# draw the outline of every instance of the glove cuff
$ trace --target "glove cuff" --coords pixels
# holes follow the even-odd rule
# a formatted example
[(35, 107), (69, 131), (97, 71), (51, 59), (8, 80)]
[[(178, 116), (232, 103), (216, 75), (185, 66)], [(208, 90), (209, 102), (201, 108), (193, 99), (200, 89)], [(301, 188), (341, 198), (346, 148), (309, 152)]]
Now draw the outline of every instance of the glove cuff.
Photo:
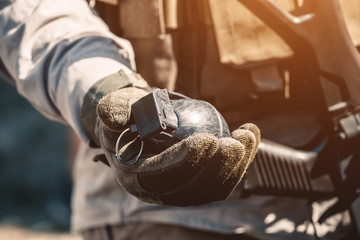
[(141, 76), (135, 73), (133, 74), (128, 74), (121, 70), (118, 72), (110, 75), (103, 78), (95, 83), (86, 94), (82, 105), (81, 114), (81, 121), (82, 125), (90, 139), (90, 147), (99, 147), (99, 138), (95, 135), (95, 130), (97, 118), (96, 108), (101, 98), (114, 91), (120, 89), (128, 87), (137, 87), (143, 89), (150, 89), (146, 82)]

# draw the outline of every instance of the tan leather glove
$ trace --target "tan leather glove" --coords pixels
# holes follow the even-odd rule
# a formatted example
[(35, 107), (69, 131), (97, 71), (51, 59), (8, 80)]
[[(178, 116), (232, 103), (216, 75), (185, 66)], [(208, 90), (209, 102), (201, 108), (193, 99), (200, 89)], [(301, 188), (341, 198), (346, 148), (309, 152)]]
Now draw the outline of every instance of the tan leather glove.
[[(204, 204), (225, 199), (238, 184), (256, 153), (260, 138), (260, 131), (254, 124), (245, 124), (233, 132), (230, 137), (220, 139), (208, 133), (200, 133), (192, 135), (160, 152), (153, 146), (146, 148), (136, 163), (129, 165), (123, 164), (115, 154), (115, 144), (118, 137), (130, 124), (131, 106), (135, 101), (149, 93), (136, 87), (127, 87), (111, 92), (100, 100), (97, 106), (97, 112), (98, 116), (94, 132), (110, 166), (113, 170), (119, 185), (141, 200), (162, 205), (181, 206), (187, 206)], [(120, 154), (132, 156), (137, 153), (139, 146), (139, 140), (130, 141), (120, 149)]]

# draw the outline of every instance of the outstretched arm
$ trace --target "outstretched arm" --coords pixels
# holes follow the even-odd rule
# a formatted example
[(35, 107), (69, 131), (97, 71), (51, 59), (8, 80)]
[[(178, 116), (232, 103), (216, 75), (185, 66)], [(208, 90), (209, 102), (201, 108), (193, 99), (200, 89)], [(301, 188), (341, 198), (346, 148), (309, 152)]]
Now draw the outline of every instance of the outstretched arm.
[(0, 4), (0, 59), (21, 95), (28, 99), (39, 111), (49, 118), (64, 122), (70, 125), (84, 141), (89, 141), (79, 121), (83, 98), (91, 86), (100, 79), (122, 69), (127, 73), (131, 73), (134, 69), (133, 51), (129, 42), (113, 35), (102, 21), (88, 6), (85, 0), (63, 0), (59, 1), (45, 0), (2, 0)]
[[(165, 205), (185, 206), (202, 204), (225, 199), (238, 184), (255, 155), (260, 137), (260, 132), (256, 126), (248, 124), (233, 132), (231, 136), (220, 139), (209, 133), (201, 133), (190, 136), (165, 150), (146, 152), (139, 161), (130, 166), (120, 163), (115, 155), (115, 143), (120, 133), (129, 126), (131, 118), (131, 104), (147, 94), (150, 89), (145, 81), (134, 72), (133, 51), (128, 41), (118, 38), (112, 34), (106, 26), (91, 10), (83, 0), (17, 0), (17, 1), (0, 1), (0, 54), (1, 60), (20, 93), (24, 96), (41, 112), (47, 117), (65, 122), (71, 126), (84, 141), (93, 143), (102, 148), (120, 186), (135, 196), (144, 201)], [(124, 146), (124, 152), (131, 152), (131, 146)]]

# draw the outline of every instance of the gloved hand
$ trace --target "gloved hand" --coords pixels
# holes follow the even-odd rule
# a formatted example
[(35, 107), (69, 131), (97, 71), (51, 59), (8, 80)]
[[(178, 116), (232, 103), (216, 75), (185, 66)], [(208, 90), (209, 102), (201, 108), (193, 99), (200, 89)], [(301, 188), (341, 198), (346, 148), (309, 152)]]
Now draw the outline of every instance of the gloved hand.
[[(211, 134), (203, 133), (195, 134), (177, 143), (160, 153), (153, 149), (146, 149), (135, 164), (125, 165), (115, 155), (115, 144), (119, 134), (129, 127), (131, 106), (135, 101), (149, 93), (136, 87), (127, 87), (115, 91), (108, 94), (100, 100), (97, 106), (97, 116), (95, 132), (98, 144), (103, 148), (107, 160), (114, 173), (119, 184), (131, 194), (144, 201), (161, 205), (184, 206), (199, 205), (225, 199), (238, 184), (256, 153), (260, 138), (260, 131), (254, 124), (246, 124), (231, 133), (231, 137), (219, 139)], [(120, 154), (132, 156), (138, 151), (139, 141), (134, 140), (123, 146), (120, 150)]]

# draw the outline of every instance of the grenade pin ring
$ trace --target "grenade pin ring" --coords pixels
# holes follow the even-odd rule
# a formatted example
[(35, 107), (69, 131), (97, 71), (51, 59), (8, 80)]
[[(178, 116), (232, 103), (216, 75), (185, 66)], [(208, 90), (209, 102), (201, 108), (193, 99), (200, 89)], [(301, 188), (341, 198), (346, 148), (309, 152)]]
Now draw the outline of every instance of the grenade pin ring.
[[(130, 165), (136, 163), (139, 159), (143, 151), (143, 146), (144, 144), (142, 140), (141, 139), (141, 144), (140, 149), (138, 153), (134, 158), (127, 161), (121, 158), (120, 150), (119, 148), (120, 142), (124, 135), (129, 131), (131, 131), (131, 128), (127, 128), (121, 133), (116, 142), (115, 150), (116, 154), (115, 155), (117, 159), (125, 165)], [(137, 138), (140, 136), (138, 135), (136, 138)]]

